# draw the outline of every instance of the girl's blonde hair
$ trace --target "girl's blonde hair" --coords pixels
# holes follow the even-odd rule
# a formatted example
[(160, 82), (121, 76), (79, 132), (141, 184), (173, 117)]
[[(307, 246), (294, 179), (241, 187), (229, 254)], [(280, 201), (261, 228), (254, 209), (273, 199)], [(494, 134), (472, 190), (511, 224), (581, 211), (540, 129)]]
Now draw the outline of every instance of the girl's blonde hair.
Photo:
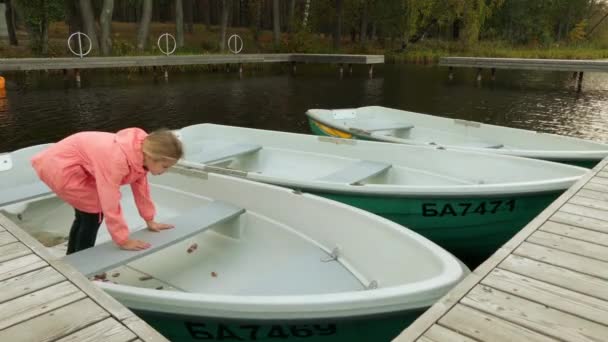
[(149, 134), (144, 140), (142, 148), (144, 153), (157, 160), (164, 159), (175, 161), (177, 161), (183, 157), (184, 153), (182, 143), (173, 132), (167, 129), (160, 129)]

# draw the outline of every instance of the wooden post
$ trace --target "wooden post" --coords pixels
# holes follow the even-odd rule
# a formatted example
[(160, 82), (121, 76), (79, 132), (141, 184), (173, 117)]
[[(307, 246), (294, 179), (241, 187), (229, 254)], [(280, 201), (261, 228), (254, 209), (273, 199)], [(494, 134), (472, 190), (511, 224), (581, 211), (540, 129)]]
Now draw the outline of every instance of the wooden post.
[(75, 78), (77, 86), (80, 87), (81, 81), (81, 77), (79, 69), (75, 69)]
[(451, 66), (449, 67), (448, 68), (448, 72), (449, 70), (448, 77), (448, 78), (450, 81), (453, 80), (454, 77), (453, 72), (453, 67)]
[(63, 80), (66, 81), (68, 80), (68, 71), (67, 69), (63, 69), (62, 72), (63, 76)]
[(168, 70), (165, 66), (164, 71), (164, 77), (165, 81), (168, 81)]
[(291, 62), (292, 66), (292, 74), (295, 75), (296, 73), (297, 68), (296, 66), (296, 62), (294, 61)]
[(242, 78), (243, 70), (243, 65), (241, 62), (239, 65), (239, 74)]
[(491, 80), (494, 81), (495, 81), (496, 78), (495, 73), (496, 75), (496, 70), (497, 69), (493, 68), (491, 70)]
[(373, 78), (373, 73), (374, 65), (372, 64), (371, 63), (369, 67), (368, 74), (370, 79)]
[(579, 73), (575, 71), (574, 73), (573, 71), (572, 78), (573, 80), (577, 78), (578, 74)]
[(342, 63), (340, 63), (339, 66), (340, 79), (344, 78), (343, 77), (344, 68)]
[(580, 73), (579, 71), (577, 86), (577, 92), (581, 92), (582, 88), (583, 77), (584, 73), (581, 71)]
[(476, 81), (477, 80), (479, 82), (481, 82), (482, 78), (482, 68), (478, 68), (477, 73)]
[(349, 69), (349, 74), (352, 75), (353, 71), (353, 69), (352, 64), (350, 64), (348, 65)]

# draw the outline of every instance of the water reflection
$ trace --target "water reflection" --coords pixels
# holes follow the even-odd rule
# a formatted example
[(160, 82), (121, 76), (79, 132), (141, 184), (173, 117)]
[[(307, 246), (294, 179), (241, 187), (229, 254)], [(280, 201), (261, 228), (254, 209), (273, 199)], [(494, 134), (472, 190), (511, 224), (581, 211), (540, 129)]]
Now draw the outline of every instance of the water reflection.
[(491, 81), (487, 72), (477, 88), (476, 70), (456, 69), (453, 80), (449, 80), (447, 69), (434, 66), (400, 65), (386, 65), (375, 68), (374, 77), (369, 79), (366, 68), (356, 66), (352, 75), (346, 73), (341, 80), (334, 67), (302, 65), (294, 77), (285, 70), (274, 70), (269, 72), (247, 71), (240, 80), (238, 72), (196, 73), (171, 72), (168, 83), (161, 80), (155, 82), (151, 73), (89, 72), (83, 74), (82, 87), (78, 90), (70, 80), (65, 82), (61, 74), (16, 74), (11, 77), (15, 82), (0, 99), (0, 152), (35, 144), (53, 141), (80, 130), (104, 130), (113, 131), (129, 126), (140, 126), (149, 130), (161, 127), (176, 128), (203, 122), (308, 133), (304, 112), (310, 108), (337, 108), (380, 105), (447, 117), (473, 120), (501, 125), (561, 134), (608, 142), (608, 108), (607, 104), (608, 75), (601, 73), (586, 73), (582, 93), (575, 93), (575, 81), (570, 73), (554, 72), (498, 71), (495, 81)]

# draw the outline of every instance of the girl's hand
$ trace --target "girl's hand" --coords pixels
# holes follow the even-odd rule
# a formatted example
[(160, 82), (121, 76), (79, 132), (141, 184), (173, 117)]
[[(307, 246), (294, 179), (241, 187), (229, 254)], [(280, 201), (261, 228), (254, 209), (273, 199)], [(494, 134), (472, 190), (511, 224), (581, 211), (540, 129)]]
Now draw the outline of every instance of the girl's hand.
[(127, 250), (136, 250), (134, 251), (140, 250), (144, 250), (150, 247), (151, 245), (150, 243), (140, 240), (131, 240), (129, 239), (119, 247), (122, 249)]
[(157, 232), (168, 229), (174, 228), (174, 225), (161, 223), (158, 223), (154, 221), (147, 221), (147, 226), (149, 230)]

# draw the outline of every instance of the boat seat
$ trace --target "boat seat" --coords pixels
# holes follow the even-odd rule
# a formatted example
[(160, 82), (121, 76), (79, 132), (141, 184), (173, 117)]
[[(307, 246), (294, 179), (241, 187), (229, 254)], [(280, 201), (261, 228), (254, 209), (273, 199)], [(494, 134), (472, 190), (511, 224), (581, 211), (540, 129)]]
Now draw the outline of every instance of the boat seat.
[(320, 181), (342, 183), (352, 184), (356, 183), (385, 171), (391, 167), (391, 165), (386, 163), (362, 160), (330, 174), (317, 179)]
[(349, 126), (352, 129), (360, 130), (366, 132), (370, 132), (390, 130), (407, 130), (411, 129), (415, 126), (406, 122), (389, 122), (385, 121), (383, 122), (369, 121), (367, 122), (355, 122)]
[(97, 274), (127, 263), (163, 249), (204, 231), (216, 225), (238, 217), (245, 212), (245, 209), (220, 201), (214, 201), (209, 204), (191, 209), (183, 215), (172, 219), (175, 228), (158, 233), (145, 229), (136, 232), (130, 235), (130, 239), (144, 240), (152, 245), (147, 249), (139, 251), (121, 250), (112, 240), (66, 256), (62, 260), (70, 264), (86, 276)]
[(199, 163), (208, 164), (232, 158), (259, 151), (263, 147), (259, 145), (247, 144), (237, 143), (239, 144), (234, 144), (201, 153), (193, 157), (191, 160)]
[(52, 194), (52, 191), (42, 182), (38, 182), (14, 187), (4, 188), (0, 191), (0, 207), (24, 201), (29, 200), (48, 195)]

